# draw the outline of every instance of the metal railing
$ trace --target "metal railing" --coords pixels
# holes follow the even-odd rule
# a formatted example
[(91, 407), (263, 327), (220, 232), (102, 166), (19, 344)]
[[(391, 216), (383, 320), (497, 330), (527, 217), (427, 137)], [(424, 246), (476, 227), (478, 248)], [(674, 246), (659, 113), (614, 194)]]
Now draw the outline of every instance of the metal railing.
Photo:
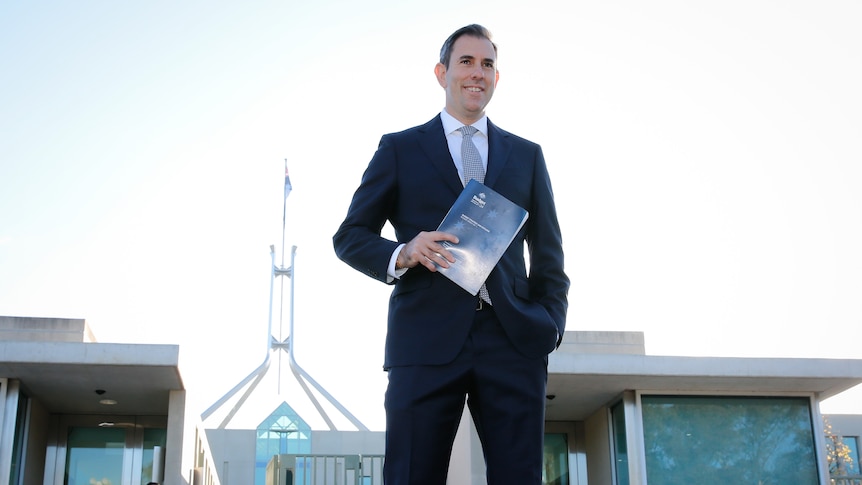
[(862, 485), (862, 475), (846, 475), (842, 476), (830, 476), (830, 481), (831, 485)]
[(267, 485), (382, 485), (383, 455), (338, 455), (298, 454), (296, 455), (274, 455), (267, 467)]
[(195, 428), (195, 435), (193, 464), (188, 481), (189, 485), (220, 485), (218, 474), (216, 470), (215, 465), (210, 447), (206, 437), (206, 433), (200, 421)]

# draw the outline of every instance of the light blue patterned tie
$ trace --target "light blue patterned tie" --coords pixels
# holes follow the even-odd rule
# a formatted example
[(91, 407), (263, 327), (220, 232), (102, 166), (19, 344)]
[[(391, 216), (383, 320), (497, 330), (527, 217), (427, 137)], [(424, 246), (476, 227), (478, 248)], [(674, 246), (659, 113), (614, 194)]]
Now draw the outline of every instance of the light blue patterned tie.
[[(480, 154), (472, 140), (472, 135), (478, 131), (474, 126), (462, 126), (459, 130), (462, 134), (461, 153), (462, 157), (463, 183), (465, 185), (472, 179), (476, 179), (480, 184), (484, 182), (485, 171)], [(483, 283), (479, 291), (479, 297), (484, 301), (490, 304), (491, 302), (488, 291), (484, 283)]]
[(463, 183), (465, 186), (471, 179), (475, 179), (480, 183), (484, 182), (485, 170), (478, 150), (472, 140), (472, 135), (478, 131), (474, 126), (462, 126), (459, 130), (462, 134), (461, 153), (462, 157)]

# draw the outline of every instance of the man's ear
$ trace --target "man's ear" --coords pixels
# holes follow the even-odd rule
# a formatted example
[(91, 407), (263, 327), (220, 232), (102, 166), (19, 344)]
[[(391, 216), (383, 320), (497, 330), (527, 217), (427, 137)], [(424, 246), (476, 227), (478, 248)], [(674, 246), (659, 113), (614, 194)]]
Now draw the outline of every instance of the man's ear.
[(434, 69), (435, 74), (437, 78), (438, 82), (441, 86), (441, 87), (446, 88), (446, 80), (445, 76), (446, 72), (446, 67), (441, 63), (437, 63)]

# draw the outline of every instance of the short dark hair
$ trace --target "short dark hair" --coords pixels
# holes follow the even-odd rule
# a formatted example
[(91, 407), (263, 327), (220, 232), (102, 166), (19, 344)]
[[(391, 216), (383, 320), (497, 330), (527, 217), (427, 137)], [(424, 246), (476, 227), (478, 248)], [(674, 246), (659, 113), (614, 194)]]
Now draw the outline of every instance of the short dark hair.
[(440, 55), (440, 62), (448, 69), (452, 51), (455, 42), (462, 36), (467, 35), (488, 40), (492, 45), (496, 56), (498, 47), (493, 42), (491, 32), (486, 28), (477, 24), (471, 24), (457, 30), (448, 37), (441, 48)]

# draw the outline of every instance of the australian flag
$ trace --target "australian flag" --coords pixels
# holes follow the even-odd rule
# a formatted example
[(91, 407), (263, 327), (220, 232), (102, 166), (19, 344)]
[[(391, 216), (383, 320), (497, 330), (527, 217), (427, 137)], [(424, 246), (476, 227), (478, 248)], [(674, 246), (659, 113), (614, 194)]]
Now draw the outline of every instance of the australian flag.
[(287, 167), (287, 163), (285, 161), (285, 171), (284, 194), (285, 201), (286, 199), (290, 193), (292, 189), (292, 186), (290, 181), (288, 169)]
[(283, 214), (283, 227), (286, 223), (286, 210), (287, 212), (286, 200), (292, 190), (292, 186), (290, 181), (288, 169), (287, 164), (287, 160), (285, 160), (285, 172), (284, 191)]

